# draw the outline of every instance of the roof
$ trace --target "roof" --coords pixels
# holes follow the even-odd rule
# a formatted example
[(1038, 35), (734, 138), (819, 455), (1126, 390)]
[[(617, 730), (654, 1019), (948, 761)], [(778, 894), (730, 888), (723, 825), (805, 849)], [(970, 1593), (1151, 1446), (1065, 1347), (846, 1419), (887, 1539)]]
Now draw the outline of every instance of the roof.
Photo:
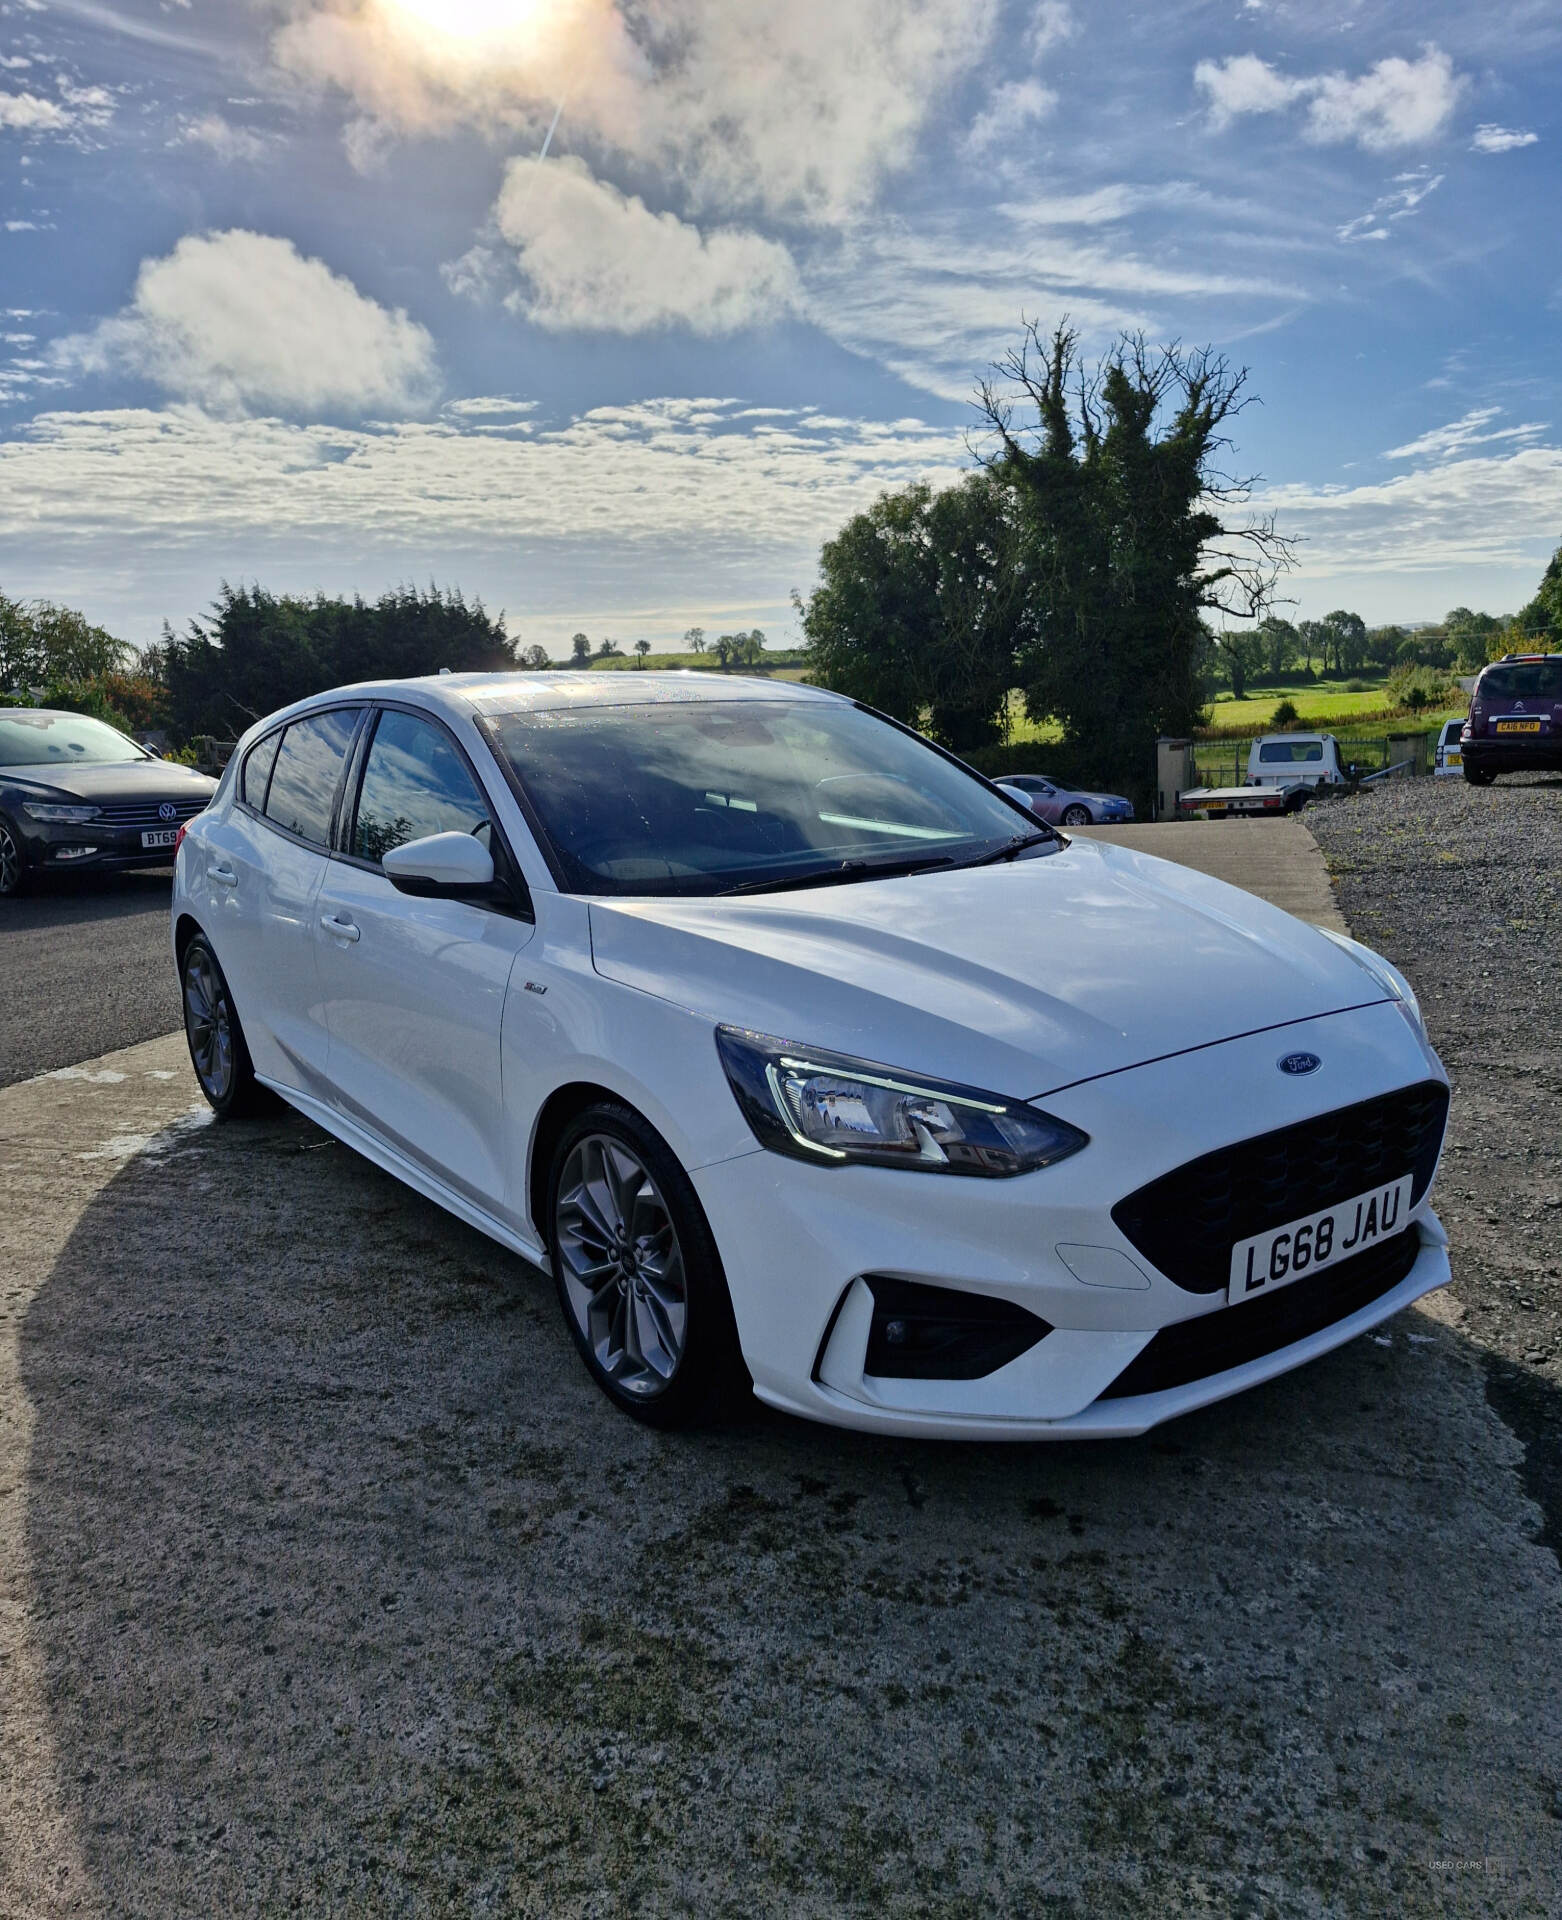
[(440, 674), (436, 676), (368, 682), (339, 687), (296, 704), (303, 708), (325, 700), (403, 698), (450, 712), (474, 714), (556, 710), (586, 706), (613, 706), (700, 702), (761, 702), (837, 700), (841, 697), (821, 689), (755, 677), (692, 670), (662, 671), (632, 669), (612, 672), (570, 671)]

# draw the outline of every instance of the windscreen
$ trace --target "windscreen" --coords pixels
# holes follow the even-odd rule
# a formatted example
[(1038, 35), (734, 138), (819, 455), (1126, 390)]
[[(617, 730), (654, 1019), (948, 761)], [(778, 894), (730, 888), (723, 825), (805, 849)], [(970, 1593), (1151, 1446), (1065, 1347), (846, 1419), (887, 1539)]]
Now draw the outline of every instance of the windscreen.
[(614, 894), (714, 894), (744, 885), (805, 883), (809, 876), (908, 863), (949, 864), (995, 852), (1029, 830), (1024, 814), (919, 740), (845, 702), (697, 701), (514, 713), (492, 721), (501, 746), (575, 892)]
[(1479, 682), (1479, 694), (1484, 699), (1562, 698), (1562, 659), (1516, 663), (1488, 668)]
[(145, 761), (152, 757), (110, 726), (86, 716), (60, 712), (0, 713), (0, 767), (27, 767), (54, 768), (90, 765), (105, 765)]
[(1321, 761), (1323, 757), (1323, 744), (1316, 740), (1298, 740), (1294, 741), (1265, 741), (1260, 748), (1260, 759), (1262, 763), (1294, 764)]

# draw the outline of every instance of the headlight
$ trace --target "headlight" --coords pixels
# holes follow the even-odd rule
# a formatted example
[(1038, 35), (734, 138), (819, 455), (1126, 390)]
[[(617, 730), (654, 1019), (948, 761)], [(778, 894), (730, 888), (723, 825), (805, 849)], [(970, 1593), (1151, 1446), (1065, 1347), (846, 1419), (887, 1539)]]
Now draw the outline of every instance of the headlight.
[(1418, 1031), (1425, 1033), (1424, 1022), (1416, 995), (1403, 975), (1382, 956), (1362, 943), (1320, 926), (1319, 931), (1350, 956), (1380, 987), (1389, 997), (1399, 1002)]
[(101, 813), (97, 806), (32, 803), (23, 803), (23, 811), (32, 818), (41, 822), (65, 824), (85, 824), (97, 819)]
[(820, 1165), (869, 1164), (926, 1172), (990, 1178), (1010, 1177), (1052, 1165), (1087, 1146), (1088, 1135), (1025, 1104), (942, 1081), (914, 1079), (870, 1063), (726, 1026), (717, 1031), (717, 1044), (727, 1076), (748, 1122), (763, 1147)]

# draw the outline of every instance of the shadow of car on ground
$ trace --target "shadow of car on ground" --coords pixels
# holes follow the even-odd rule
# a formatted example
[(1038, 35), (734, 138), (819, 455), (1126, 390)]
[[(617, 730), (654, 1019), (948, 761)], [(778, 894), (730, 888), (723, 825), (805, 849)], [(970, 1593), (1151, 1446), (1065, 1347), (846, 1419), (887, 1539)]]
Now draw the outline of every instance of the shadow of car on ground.
[(1555, 1586), (1468, 1346), (1419, 1313), (1270, 1386), (1134, 1442), (1089, 1447), (920, 1445), (814, 1428), (763, 1412), (718, 1432), (666, 1437), (616, 1416), (579, 1368), (547, 1281), (295, 1117), (219, 1128), (193, 1115), (132, 1157), (89, 1207), (25, 1318), (20, 1354), (35, 1429), (26, 1474), (29, 1555), (55, 1795), (91, 1884), (71, 1892), (113, 1914), (513, 1912), (527, 1914), (1423, 1914), (1550, 1911), (1559, 1881), (1557, 1637), (1536, 1631)]

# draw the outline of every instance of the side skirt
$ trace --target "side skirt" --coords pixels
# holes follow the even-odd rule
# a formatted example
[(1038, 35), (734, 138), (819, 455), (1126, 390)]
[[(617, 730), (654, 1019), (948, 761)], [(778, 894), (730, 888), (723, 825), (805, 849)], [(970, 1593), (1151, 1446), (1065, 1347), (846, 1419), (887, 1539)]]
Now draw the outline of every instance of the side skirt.
[(529, 1240), (431, 1175), (379, 1139), (315, 1097), (257, 1074), (259, 1080), (307, 1118), (395, 1178), (472, 1227), (546, 1272), (549, 1262), (547, 1251), (540, 1243)]

